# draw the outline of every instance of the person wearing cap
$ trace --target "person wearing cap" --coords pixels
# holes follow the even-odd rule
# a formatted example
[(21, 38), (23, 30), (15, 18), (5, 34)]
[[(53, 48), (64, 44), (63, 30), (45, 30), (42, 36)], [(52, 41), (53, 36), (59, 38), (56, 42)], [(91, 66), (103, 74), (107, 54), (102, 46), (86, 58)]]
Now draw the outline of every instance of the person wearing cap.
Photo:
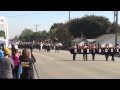
[(10, 54), (10, 50), (7, 48), (5, 48), (4, 51), (4, 59), (3, 57), (0, 61), (0, 79), (13, 79), (13, 76), (12, 71), (14, 68), (14, 63), (12, 59), (8, 57)]
[(4, 52), (2, 50), (2, 46), (0, 44), (0, 59), (4, 58)]

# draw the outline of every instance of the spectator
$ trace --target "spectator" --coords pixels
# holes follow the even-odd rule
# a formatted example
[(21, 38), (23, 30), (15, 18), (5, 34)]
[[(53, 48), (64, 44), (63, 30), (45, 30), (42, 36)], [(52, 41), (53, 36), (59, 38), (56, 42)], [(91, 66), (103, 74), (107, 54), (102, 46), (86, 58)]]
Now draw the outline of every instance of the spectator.
[(18, 49), (15, 49), (12, 53), (11, 59), (12, 58), (13, 59), (15, 66), (15, 68), (13, 70), (13, 77), (14, 79), (18, 79), (18, 70), (20, 63), (18, 51)]
[(13, 79), (13, 76), (12, 71), (14, 68), (14, 63), (12, 59), (8, 57), (10, 54), (10, 50), (7, 48), (5, 48), (4, 51), (4, 59), (3, 57), (0, 61), (0, 79)]
[(4, 58), (4, 52), (2, 50), (2, 46), (0, 44), (0, 59)]
[(21, 60), (21, 63), (23, 68), (22, 73), (20, 77), (22, 78), (20, 79), (34, 79), (34, 73), (33, 69), (33, 65), (36, 61), (34, 60), (36, 59), (30, 58), (30, 52), (29, 52), (26, 50), (24, 50), (23, 57)]

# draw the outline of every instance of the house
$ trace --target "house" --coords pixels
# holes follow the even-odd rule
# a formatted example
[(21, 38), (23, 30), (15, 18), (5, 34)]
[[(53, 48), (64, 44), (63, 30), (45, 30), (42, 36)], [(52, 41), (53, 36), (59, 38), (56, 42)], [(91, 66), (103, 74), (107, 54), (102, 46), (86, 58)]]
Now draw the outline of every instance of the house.
[[(108, 44), (112, 46), (112, 45), (115, 46), (115, 34), (106, 34), (101, 36), (97, 38), (96, 37), (96, 41), (95, 44), (98, 45), (105, 46), (105, 44)], [(117, 38), (117, 42), (120, 47), (120, 35), (118, 35)]]
[(72, 46), (75, 42), (78, 46), (80, 43), (86, 43), (87, 42), (86, 38), (77, 38), (71, 41)]
[[(99, 46), (101, 45), (103, 47), (107, 44), (109, 44), (109, 46), (115, 46), (115, 34), (106, 34), (102, 35), (94, 39), (78, 38), (77, 38), (70, 42), (73, 44), (75, 43), (81, 46), (82, 45), (85, 43), (91, 44), (89, 45), (95, 44)], [(120, 35), (118, 35), (117, 38), (117, 42), (120, 47)]]
[(85, 43), (91, 44), (91, 43), (95, 42), (96, 39), (86, 39), (85, 37), (83, 38), (77, 38), (71, 41), (72, 45), (75, 43), (80, 46), (81, 46)]

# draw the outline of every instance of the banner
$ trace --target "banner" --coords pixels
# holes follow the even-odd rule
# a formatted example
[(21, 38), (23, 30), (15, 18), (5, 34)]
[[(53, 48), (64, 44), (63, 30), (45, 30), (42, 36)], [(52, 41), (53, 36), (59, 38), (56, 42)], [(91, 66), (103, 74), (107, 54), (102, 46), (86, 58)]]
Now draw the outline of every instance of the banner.
[(72, 48), (68, 50), (71, 52), (69, 53), (74, 54), (84, 54), (82, 53), (93, 54), (91, 53), (99, 54), (112, 53), (120, 53), (120, 48), (74, 48), (76, 49)]

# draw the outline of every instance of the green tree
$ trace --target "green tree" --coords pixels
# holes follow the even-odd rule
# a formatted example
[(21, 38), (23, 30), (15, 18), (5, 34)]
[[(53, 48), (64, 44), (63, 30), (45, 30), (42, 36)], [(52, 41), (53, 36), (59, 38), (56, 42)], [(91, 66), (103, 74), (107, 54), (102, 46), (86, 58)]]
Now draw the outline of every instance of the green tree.
[(58, 28), (57, 32), (56, 30), (56, 35), (59, 41), (65, 43), (69, 43), (73, 38), (73, 37), (69, 30), (69, 23), (65, 23), (62, 27)]
[(32, 34), (34, 32), (30, 29), (25, 28), (22, 32), (21, 35), (26, 36), (24, 35)]
[(55, 29), (52, 29), (49, 31), (48, 32), (49, 37), (52, 39), (58, 36), (56, 35), (57, 31), (57, 28), (53, 28)]
[(5, 39), (5, 32), (1, 30), (0, 31), (0, 37), (4, 37)]
[(48, 31), (48, 36), (53, 40), (58, 39), (58, 37), (57, 32), (58, 34), (57, 30), (64, 24), (62, 23), (54, 23), (51, 27), (49, 33)]
[(20, 38), (17, 36), (15, 36), (14, 39), (16, 41)]
[(111, 33), (115, 33), (116, 27), (117, 26), (113, 23), (111, 23), (110, 28), (108, 32)]
[(50, 30), (54, 30), (54, 29), (58, 28), (64, 24), (62, 23), (55, 23), (51, 26)]
[(30, 29), (26, 29), (26, 27), (22, 32), (20, 36), (19, 37), (20, 40), (25, 41), (31, 41), (31, 36), (33, 33), (34, 32)]
[(87, 38), (94, 38), (103, 34), (109, 33), (109, 28), (111, 23), (110, 22), (108, 18), (102, 16), (98, 16), (90, 15), (91, 16), (86, 15), (85, 17), (79, 18), (78, 18), (71, 20), (70, 25), (70, 31), (73, 35), (74, 37), (78, 37), (82, 34)]
[[(116, 24), (113, 23), (112, 22), (109, 30), (109, 33), (111, 33), (115, 34), (116, 28)], [(118, 32), (120, 35), (120, 25), (118, 25)]]

